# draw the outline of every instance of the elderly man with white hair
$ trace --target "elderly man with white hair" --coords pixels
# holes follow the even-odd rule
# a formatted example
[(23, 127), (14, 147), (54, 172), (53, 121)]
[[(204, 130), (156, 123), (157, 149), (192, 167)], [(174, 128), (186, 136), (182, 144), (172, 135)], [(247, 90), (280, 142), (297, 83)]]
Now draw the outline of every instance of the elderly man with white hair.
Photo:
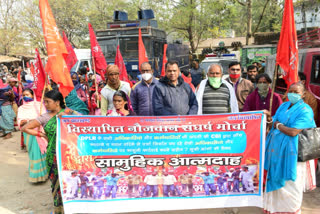
[(239, 112), (237, 100), (234, 90), (230, 83), (222, 79), (223, 72), (222, 67), (218, 64), (211, 64), (208, 69), (207, 76), (206, 80), (202, 80), (196, 92), (196, 96), (198, 103), (198, 115), (207, 114), (230, 113), (230, 112), (235, 113)]

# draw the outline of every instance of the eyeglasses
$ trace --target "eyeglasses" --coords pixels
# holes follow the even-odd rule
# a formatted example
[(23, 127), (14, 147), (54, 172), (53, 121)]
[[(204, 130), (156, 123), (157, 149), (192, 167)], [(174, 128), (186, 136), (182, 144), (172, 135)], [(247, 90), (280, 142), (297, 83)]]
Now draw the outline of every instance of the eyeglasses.
[(230, 68), (232, 69), (229, 70), (234, 71), (241, 71), (241, 69)]

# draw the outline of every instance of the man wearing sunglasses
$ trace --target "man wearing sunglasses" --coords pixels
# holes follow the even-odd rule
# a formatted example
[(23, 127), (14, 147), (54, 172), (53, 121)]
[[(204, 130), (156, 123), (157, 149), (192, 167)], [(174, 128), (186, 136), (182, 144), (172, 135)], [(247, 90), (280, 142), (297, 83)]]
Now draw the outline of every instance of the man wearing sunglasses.
[(245, 101), (247, 97), (254, 89), (254, 87), (251, 81), (246, 79), (241, 78), (241, 66), (240, 62), (231, 62), (229, 65), (229, 71), (228, 69), (229, 75), (229, 76), (226, 80), (232, 85), (235, 91), (238, 103), (239, 111), (241, 112), (243, 109)]

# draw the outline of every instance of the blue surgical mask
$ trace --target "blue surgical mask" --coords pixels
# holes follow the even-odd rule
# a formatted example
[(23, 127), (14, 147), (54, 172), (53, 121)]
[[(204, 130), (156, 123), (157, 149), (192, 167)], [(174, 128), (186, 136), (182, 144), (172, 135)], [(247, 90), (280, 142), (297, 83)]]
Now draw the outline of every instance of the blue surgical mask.
[(289, 101), (293, 104), (295, 104), (302, 99), (300, 94), (292, 93), (288, 93), (288, 97)]

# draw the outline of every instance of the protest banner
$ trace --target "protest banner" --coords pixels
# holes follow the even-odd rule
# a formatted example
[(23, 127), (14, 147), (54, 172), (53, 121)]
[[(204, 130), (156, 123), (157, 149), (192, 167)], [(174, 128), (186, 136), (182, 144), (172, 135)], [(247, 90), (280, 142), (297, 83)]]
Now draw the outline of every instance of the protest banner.
[(197, 116), (137, 117), (68, 116), (64, 116), (58, 120), (57, 145), (57, 153), (60, 185), (66, 213), (113, 213), (147, 211), (196, 209), (251, 206), (262, 207), (262, 185), (265, 133), (265, 118), (263, 112), (245, 112), (236, 114), (205, 115)]

